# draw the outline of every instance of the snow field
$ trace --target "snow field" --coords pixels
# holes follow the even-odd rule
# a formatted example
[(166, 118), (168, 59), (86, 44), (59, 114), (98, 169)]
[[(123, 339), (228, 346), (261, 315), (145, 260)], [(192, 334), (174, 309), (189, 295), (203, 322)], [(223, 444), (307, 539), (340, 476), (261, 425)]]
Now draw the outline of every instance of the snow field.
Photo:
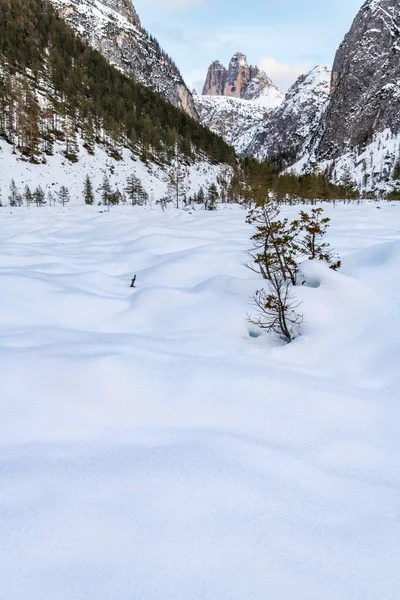
[[(382, 204), (378, 211), (373, 203), (325, 208), (332, 221), (329, 240), (343, 258), (343, 269), (337, 274), (314, 262), (302, 265), (308, 284), (297, 289), (305, 317), (302, 337), (285, 347), (265, 336), (251, 339), (245, 319), (251, 293), (262, 284), (243, 264), (251, 233), (242, 210), (234, 208), (213, 213), (119, 207), (103, 214), (95, 207), (1, 209), (0, 235), (0, 582), (6, 600), (89, 600), (216, 600), (348, 600), (392, 600), (399, 589), (399, 397), (400, 205)], [(137, 273), (137, 289), (128, 287)], [(300, 207), (285, 209), (293, 217)]]

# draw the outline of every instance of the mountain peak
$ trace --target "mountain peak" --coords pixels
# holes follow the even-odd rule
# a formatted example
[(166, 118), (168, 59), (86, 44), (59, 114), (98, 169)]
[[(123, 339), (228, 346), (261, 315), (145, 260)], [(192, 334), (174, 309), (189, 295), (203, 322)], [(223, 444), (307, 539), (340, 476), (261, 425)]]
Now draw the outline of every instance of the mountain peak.
[(104, 55), (110, 63), (128, 76), (155, 91), (169, 102), (183, 110), (193, 117), (198, 118), (192, 96), (176, 66), (159, 45), (141, 26), (140, 20), (131, 0), (51, 0), (61, 16), (76, 32), (79, 36)]
[(126, 19), (132, 24), (137, 27), (141, 27), (141, 23), (138, 15), (133, 5), (131, 0), (99, 0), (101, 4), (113, 10), (118, 13)]
[(246, 55), (240, 52), (236, 52), (231, 58), (228, 69), (218, 60), (214, 61), (209, 67), (205, 84), (203, 90), (203, 95), (235, 97), (248, 100), (252, 100), (258, 98), (263, 95), (266, 88), (274, 87), (272, 82), (265, 72), (254, 66), (248, 64)]

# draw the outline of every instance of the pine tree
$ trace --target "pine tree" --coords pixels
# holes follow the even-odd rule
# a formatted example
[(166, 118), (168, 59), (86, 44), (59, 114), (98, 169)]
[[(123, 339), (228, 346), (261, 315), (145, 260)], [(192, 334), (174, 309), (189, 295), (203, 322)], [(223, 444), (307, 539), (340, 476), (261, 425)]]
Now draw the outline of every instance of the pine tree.
[(47, 197), (48, 205), (51, 207), (56, 205), (56, 198), (54, 194), (50, 191), (49, 190)]
[(12, 179), (10, 186), (10, 191), (8, 199), (11, 207), (15, 207), (23, 205), (22, 204), (22, 197), (17, 187), (14, 179)]
[(355, 198), (356, 192), (355, 185), (351, 173), (350, 166), (346, 165), (343, 170), (342, 176), (340, 180), (340, 186), (342, 190), (343, 198), (345, 200), (349, 200)]
[(84, 192), (83, 190), (84, 200), (86, 205), (93, 205), (95, 200), (94, 196), (93, 187), (91, 180), (88, 174), (86, 176), (84, 184)]
[(39, 185), (35, 190), (33, 193), (33, 199), (36, 204), (37, 207), (43, 206), (46, 202), (45, 201), (45, 193), (41, 186)]
[(127, 179), (125, 190), (128, 197), (132, 205), (140, 204), (140, 193), (141, 183), (138, 177), (133, 174), (131, 174)]
[(112, 192), (110, 181), (107, 175), (108, 174), (104, 174), (103, 180), (101, 188), (101, 196), (103, 205), (107, 206), (110, 204), (110, 200)]
[(214, 182), (213, 184), (211, 184), (208, 190), (205, 208), (207, 209), (205, 210), (213, 211), (217, 209), (217, 202), (219, 198), (219, 195), (218, 190)]
[(323, 216), (323, 208), (313, 208), (310, 214), (303, 211), (300, 212), (300, 219), (292, 224), (298, 232), (304, 236), (299, 239), (298, 247), (301, 253), (306, 255), (309, 260), (318, 260), (326, 262), (332, 270), (338, 270), (341, 265), (341, 261), (333, 253), (328, 243), (322, 241), (326, 234), (330, 222), (329, 218)]
[(25, 188), (23, 196), (23, 198), (28, 208), (32, 203), (33, 201), (33, 195), (28, 185), (26, 185)]
[(63, 185), (63, 186), (60, 187), (60, 189), (56, 194), (58, 201), (64, 207), (70, 200), (70, 196), (69, 191), (67, 187)]
[(261, 274), (263, 278), (269, 280), (276, 271), (280, 271), (283, 279), (290, 281), (292, 285), (296, 285), (296, 279), (298, 268), (296, 257), (299, 249), (297, 244), (298, 226), (296, 222), (291, 223), (286, 219), (280, 220), (280, 209), (278, 203), (274, 201), (266, 201), (250, 211), (246, 222), (256, 226), (256, 231), (252, 238), (253, 248), (247, 252), (252, 260), (252, 264), (248, 265), (254, 271)]

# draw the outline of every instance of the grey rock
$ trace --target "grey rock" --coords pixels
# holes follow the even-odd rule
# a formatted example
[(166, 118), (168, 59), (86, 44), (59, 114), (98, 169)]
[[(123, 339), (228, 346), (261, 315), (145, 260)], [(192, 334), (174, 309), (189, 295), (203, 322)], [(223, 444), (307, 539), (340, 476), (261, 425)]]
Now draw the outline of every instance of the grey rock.
[(238, 52), (232, 58), (227, 70), (220, 61), (214, 61), (211, 65), (208, 70), (206, 81), (203, 90), (203, 95), (212, 96), (223, 96), (232, 97), (249, 100), (255, 99), (262, 95), (267, 88), (271, 87), (275, 87), (269, 77), (257, 67), (248, 65), (247, 59), (245, 55)]
[(375, 134), (388, 129), (396, 136), (400, 130), (400, 0), (367, 0), (356, 17), (350, 30), (337, 52), (333, 67), (331, 86), (331, 98), (324, 118), (322, 135), (316, 153), (318, 159), (334, 159), (355, 148), (361, 149), (371, 142)]
[(51, 0), (63, 18), (74, 28), (78, 35), (103, 54), (118, 69), (138, 82), (154, 90), (167, 100), (193, 117), (198, 118), (192, 95), (188, 89), (177, 67), (168, 55), (162, 50), (157, 42), (142, 27), (138, 16), (130, 0)]

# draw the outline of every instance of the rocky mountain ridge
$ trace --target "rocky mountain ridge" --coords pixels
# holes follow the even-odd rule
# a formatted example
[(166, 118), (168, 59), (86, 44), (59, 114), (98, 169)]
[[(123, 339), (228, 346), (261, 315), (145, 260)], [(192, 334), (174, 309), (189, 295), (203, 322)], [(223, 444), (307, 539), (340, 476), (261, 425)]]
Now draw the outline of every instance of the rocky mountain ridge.
[(198, 118), (192, 95), (188, 89), (177, 67), (171, 59), (160, 47), (156, 40), (143, 29), (138, 15), (131, 0), (51, 0), (61, 16), (71, 25), (78, 35), (103, 54), (111, 64), (127, 75), (158, 93), (167, 100), (193, 117)]
[(262, 160), (269, 160), (277, 164), (281, 169), (285, 169), (301, 159), (308, 151), (318, 133), (321, 119), (325, 112), (329, 100), (331, 76), (331, 67), (324, 65), (319, 65), (305, 75), (300, 76), (293, 86), (289, 89), (282, 104), (269, 114), (269, 118), (260, 123), (244, 153)]
[(228, 70), (219, 60), (213, 62), (209, 68), (208, 71), (202, 94), (206, 96), (224, 96), (238, 98), (246, 100), (253, 100), (261, 97), (271, 88), (277, 89), (265, 72), (254, 66), (248, 64), (246, 55), (237, 51), (230, 61)]

